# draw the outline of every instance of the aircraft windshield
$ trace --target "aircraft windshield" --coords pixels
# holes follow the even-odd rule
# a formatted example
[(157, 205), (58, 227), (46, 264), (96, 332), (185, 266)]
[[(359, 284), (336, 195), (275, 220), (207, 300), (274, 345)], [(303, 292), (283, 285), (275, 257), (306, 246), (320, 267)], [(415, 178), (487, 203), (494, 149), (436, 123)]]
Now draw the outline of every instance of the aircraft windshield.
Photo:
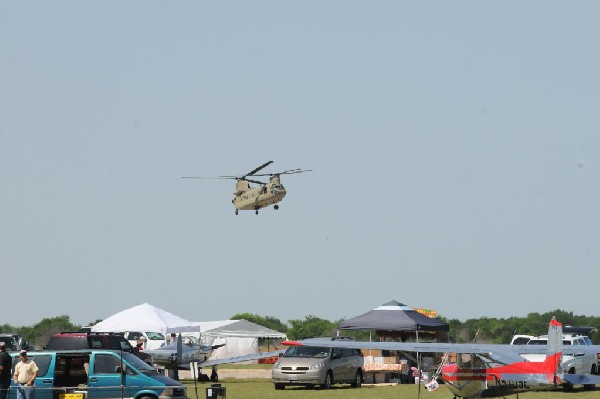
[(185, 336), (187, 337), (182, 337), (182, 341), (183, 345), (190, 346), (188, 347), (200, 346), (200, 344), (197, 338), (192, 336)]
[(164, 335), (162, 333), (158, 332), (146, 332), (146, 334), (149, 340), (160, 340), (164, 341), (165, 339)]
[(303, 347), (300, 346), (296, 347), (289, 347), (284, 354), (283, 357), (303, 357), (312, 358), (310, 357), (319, 358), (325, 358), (329, 356), (330, 350), (329, 348), (315, 347)]

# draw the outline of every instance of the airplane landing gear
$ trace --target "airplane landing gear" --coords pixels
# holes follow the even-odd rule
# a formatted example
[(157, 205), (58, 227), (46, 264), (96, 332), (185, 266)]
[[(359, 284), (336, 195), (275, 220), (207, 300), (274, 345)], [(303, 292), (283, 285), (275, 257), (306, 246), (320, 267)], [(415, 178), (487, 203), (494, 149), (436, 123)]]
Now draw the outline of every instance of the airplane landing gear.
[(235, 211), (235, 215), (238, 215), (239, 212), (237, 208)]
[(274, 209), (277, 210), (279, 209), (279, 205), (275, 204), (277, 205), (274, 205)]

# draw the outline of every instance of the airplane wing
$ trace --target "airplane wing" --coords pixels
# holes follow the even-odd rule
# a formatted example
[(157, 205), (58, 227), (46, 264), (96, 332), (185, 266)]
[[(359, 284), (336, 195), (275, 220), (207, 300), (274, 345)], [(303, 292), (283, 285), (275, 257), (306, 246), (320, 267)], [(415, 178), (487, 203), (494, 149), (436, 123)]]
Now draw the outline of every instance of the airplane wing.
[[(562, 349), (564, 355), (573, 355), (573, 356), (585, 354), (600, 354), (600, 345), (564, 345)], [(509, 345), (513, 348), (513, 352), (521, 354), (534, 354), (545, 353), (546, 349), (546, 345)]]
[(600, 375), (582, 374), (562, 374), (563, 379), (574, 385), (587, 384), (600, 384)]
[(339, 347), (359, 349), (392, 350), (406, 352), (433, 353), (463, 353), (484, 355), (488, 358), (496, 362), (503, 364), (526, 361), (526, 359), (520, 355), (526, 353), (539, 353), (541, 348), (545, 352), (545, 348), (536, 347), (534, 351), (530, 352), (519, 347), (526, 345), (517, 345), (521, 351), (515, 350), (517, 346), (505, 344), (489, 344), (467, 343), (462, 344), (454, 343), (429, 343), (385, 342), (366, 342), (341, 340), (333, 340), (329, 341), (305, 339), (298, 341), (285, 341), (281, 343), (290, 346), (310, 346), (333, 347)]
[(495, 344), (483, 344), (471, 343), (467, 344), (445, 343), (383, 342), (368, 342), (341, 340), (333, 340), (329, 341), (306, 339), (298, 341), (285, 341), (281, 343), (288, 346), (308, 346), (331, 347), (338, 347), (358, 349), (368, 349), (391, 350), (409, 352), (432, 353), (461, 353), (484, 354), (494, 354), (512, 356), (516, 353), (511, 345)]
[[(368, 349), (391, 350), (410, 352), (431, 353), (456, 353), (489, 354), (493, 359), (504, 363), (525, 360), (519, 355), (523, 354), (546, 353), (546, 346), (536, 345), (481, 344), (475, 343), (437, 343), (393, 342), (366, 342), (342, 340), (333, 340), (329, 341), (306, 339), (297, 341), (285, 341), (281, 343), (290, 346), (309, 346), (332, 347), (340, 347), (358, 349)], [(563, 353), (568, 355), (586, 353), (600, 353), (600, 345), (577, 345), (575, 346), (563, 346)]]
[(286, 349), (277, 350), (268, 352), (264, 352), (256, 354), (251, 354), (232, 357), (219, 359), (210, 360), (203, 362), (198, 362), (198, 367), (207, 367), (222, 364), (236, 363), (245, 361), (262, 359), (276, 356), (280, 356), (284, 353)]

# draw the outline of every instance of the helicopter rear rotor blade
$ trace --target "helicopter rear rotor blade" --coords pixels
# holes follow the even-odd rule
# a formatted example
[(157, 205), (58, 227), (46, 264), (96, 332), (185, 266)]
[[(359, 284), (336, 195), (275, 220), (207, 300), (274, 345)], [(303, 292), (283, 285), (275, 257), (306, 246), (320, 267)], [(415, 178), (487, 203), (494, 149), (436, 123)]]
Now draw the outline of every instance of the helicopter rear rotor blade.
[(252, 175), (255, 176), (273, 176), (285, 174), (295, 174), (305, 172), (309, 172), (313, 170), (305, 170), (298, 168), (296, 169), (287, 170), (285, 171), (276, 173), (260, 174)]

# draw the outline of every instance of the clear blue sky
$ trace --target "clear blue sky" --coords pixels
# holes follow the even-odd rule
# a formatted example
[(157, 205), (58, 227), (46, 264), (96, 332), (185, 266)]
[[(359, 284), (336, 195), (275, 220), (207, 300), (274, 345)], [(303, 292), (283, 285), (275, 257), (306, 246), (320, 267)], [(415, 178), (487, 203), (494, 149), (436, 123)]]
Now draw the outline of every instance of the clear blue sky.
[[(74, 322), (84, 324), (146, 302), (193, 321), (224, 319), (242, 311), (288, 320), (313, 315), (331, 320), (358, 315), (391, 300), (433, 309), (450, 318), (521, 316), (558, 309), (598, 317), (600, 125), (600, 3), (593, 1), (427, 1), (115, 1), (60, 1), (4, 2), (0, 9), (0, 254), (2, 277), (2, 323), (27, 326), (47, 317), (68, 314)], [(275, 161), (265, 172), (306, 167), (314, 172), (285, 177), (288, 194), (278, 211), (244, 212), (235, 217), (231, 200), (234, 182), (184, 180), (180, 176), (242, 174), (269, 160)]]

